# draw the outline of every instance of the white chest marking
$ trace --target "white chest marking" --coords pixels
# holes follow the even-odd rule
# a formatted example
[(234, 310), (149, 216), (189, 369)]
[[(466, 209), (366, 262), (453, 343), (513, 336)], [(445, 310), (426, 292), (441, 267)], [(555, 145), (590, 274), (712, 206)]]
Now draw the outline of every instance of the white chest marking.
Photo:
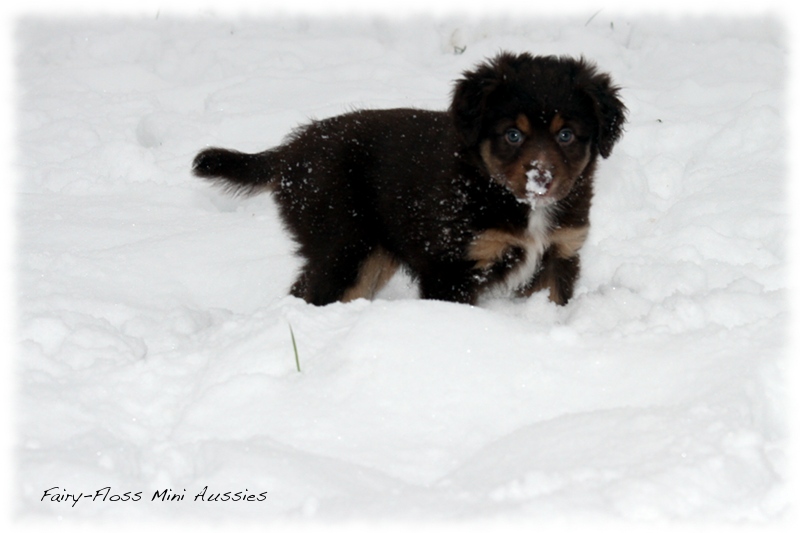
[(530, 213), (527, 231), (521, 240), (526, 252), (526, 258), (510, 272), (505, 282), (507, 289), (512, 291), (521, 287), (529, 282), (538, 268), (543, 253), (550, 246), (551, 222), (550, 208), (543, 206), (539, 206)]

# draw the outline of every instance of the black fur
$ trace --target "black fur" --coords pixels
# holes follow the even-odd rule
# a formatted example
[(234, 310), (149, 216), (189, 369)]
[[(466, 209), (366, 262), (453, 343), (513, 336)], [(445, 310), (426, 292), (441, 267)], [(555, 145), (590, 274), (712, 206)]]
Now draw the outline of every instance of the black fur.
[[(194, 160), (194, 175), (212, 180), (235, 193), (254, 194), (268, 189), (275, 195), (284, 223), (299, 246), (297, 252), (306, 262), (290, 293), (318, 305), (370, 295), (388, 278), (396, 264), (405, 267), (419, 282), (422, 297), (474, 304), (480, 291), (503, 282), (529, 253), (519, 239), (526, 242), (529, 218), (537, 203), (524, 196), (521, 169), (530, 167), (534, 146), (549, 151), (555, 178), (546, 196), (556, 224), (588, 224), (592, 175), (597, 154), (607, 157), (622, 131), (625, 110), (608, 78), (583, 60), (503, 54), (467, 73), (457, 82), (449, 112), (410, 109), (364, 110), (316, 121), (295, 131), (282, 145), (254, 155), (216, 148), (203, 149)], [(540, 277), (545, 270), (557, 268), (558, 249), (542, 255), (542, 268), (526, 285), (527, 289), (548, 287), (563, 294), (562, 304), (570, 297), (577, 272), (569, 275), (568, 288), (557, 290)], [(575, 122), (575, 146), (553, 146), (550, 130), (556, 115)], [(522, 145), (512, 147), (502, 140), (505, 131), (524, 114), (530, 129)], [(490, 234), (504, 236), (490, 254), (477, 251), (476, 242)], [(576, 175), (578, 149), (583, 145), (586, 162)]]

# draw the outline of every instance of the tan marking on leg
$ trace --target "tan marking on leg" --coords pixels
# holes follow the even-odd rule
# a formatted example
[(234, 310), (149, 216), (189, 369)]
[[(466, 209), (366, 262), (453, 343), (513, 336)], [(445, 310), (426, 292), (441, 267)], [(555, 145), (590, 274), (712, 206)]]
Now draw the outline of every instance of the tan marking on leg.
[(470, 245), (467, 255), (469, 259), (476, 261), (476, 268), (482, 269), (487, 268), (502, 258), (508, 248), (515, 247), (525, 247), (525, 240), (521, 237), (502, 230), (489, 229), (477, 235)]
[(548, 297), (550, 301), (558, 305), (564, 305), (565, 303), (560, 296), (556, 282), (554, 278), (548, 278), (547, 282), (543, 288), (549, 289), (549, 293)]
[(565, 122), (559, 113), (556, 113), (550, 124), (550, 132), (554, 135), (558, 133), (564, 126)]
[(550, 238), (553, 245), (559, 257), (564, 258), (569, 258), (575, 256), (584, 244), (588, 234), (589, 225), (579, 227), (564, 227), (554, 230)]
[(349, 302), (359, 298), (372, 299), (377, 292), (390, 280), (398, 268), (398, 264), (391, 255), (382, 248), (378, 247), (366, 258), (360, 267), (358, 277), (355, 284), (351, 287), (347, 289), (341, 299), (342, 302)]
[(517, 295), (526, 298), (537, 292), (544, 290), (549, 290), (548, 299), (553, 302), (559, 305), (563, 305), (565, 303), (560, 298), (556, 280), (551, 274), (546, 272), (536, 278), (535, 282), (521, 288), (517, 290)]

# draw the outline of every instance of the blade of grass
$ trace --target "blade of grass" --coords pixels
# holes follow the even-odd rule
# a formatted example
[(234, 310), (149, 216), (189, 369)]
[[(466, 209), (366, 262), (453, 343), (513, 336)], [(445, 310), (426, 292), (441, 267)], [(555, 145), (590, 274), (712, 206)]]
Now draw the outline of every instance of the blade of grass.
[(297, 371), (301, 373), (301, 369), (300, 365), (298, 352), (295, 337), (290, 323), (289, 325), (290, 333), (293, 347), (296, 364)]

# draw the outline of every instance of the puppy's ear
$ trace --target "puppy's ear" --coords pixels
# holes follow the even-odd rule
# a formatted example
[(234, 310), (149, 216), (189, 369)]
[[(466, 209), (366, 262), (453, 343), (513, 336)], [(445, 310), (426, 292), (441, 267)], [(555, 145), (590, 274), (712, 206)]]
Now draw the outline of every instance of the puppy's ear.
[(507, 54), (501, 54), (492, 61), (482, 64), (474, 70), (464, 72), (461, 78), (456, 83), (450, 108), (450, 114), (460, 139), (464, 143), (468, 146), (476, 145), (480, 136), (488, 98), (498, 87), (502, 82), (502, 66), (511, 57)]
[(622, 136), (627, 110), (619, 97), (619, 88), (613, 85), (610, 77), (606, 74), (597, 73), (593, 65), (586, 65), (586, 78), (581, 85), (592, 100), (599, 127), (597, 143), (599, 152), (606, 159), (611, 153), (613, 146)]

